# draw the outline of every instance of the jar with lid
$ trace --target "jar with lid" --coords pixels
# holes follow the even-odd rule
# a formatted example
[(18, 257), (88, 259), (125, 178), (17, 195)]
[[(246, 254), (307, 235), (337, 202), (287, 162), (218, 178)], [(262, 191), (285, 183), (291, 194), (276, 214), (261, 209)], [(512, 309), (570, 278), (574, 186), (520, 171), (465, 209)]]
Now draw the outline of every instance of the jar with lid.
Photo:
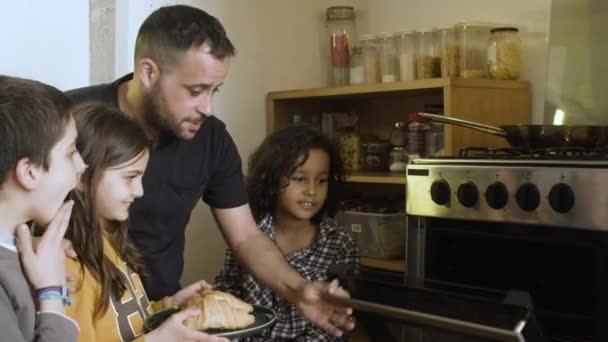
[(363, 148), (364, 152), (362, 165), (364, 170), (373, 171), (384, 171), (388, 170), (388, 153), (391, 146), (388, 142), (379, 140), (377, 141), (369, 141), (363, 144)]
[(491, 28), (489, 24), (474, 22), (461, 22), (455, 26), (458, 32), (460, 47), (460, 77), (469, 79), (474, 78), (487, 78), (487, 46)]
[(422, 79), (435, 78), (440, 77), (441, 73), (440, 64), (440, 58), (437, 50), (436, 35), (434, 31), (429, 29), (418, 30), (417, 39), (418, 48), (417, 71), (417, 78)]
[(519, 79), (521, 67), (521, 41), (518, 33), (518, 29), (514, 27), (501, 27), (492, 29), (488, 44), (487, 53), (487, 57), (488, 69), (490, 77), (496, 79), (511, 80), (515, 80)]
[(435, 122), (430, 123), (430, 129), (426, 133), (426, 142), (425, 147), (426, 151), (425, 155), (428, 157), (438, 156), (443, 155), (444, 147), (444, 125), (441, 123)]
[(416, 78), (416, 32), (413, 30), (406, 30), (404, 31), (400, 31), (395, 34), (395, 41), (397, 50), (397, 54), (399, 62), (400, 80), (404, 81), (415, 80)]
[(340, 156), (343, 162), (346, 169), (354, 171), (361, 169), (361, 140), (360, 135), (354, 132), (351, 132), (342, 134), (339, 138)]
[(383, 83), (393, 82), (397, 81), (396, 58), (396, 51), (392, 34), (384, 32), (379, 35), (380, 59), (380, 69), (381, 79)]
[(405, 172), (407, 167), (408, 160), (408, 156), (407, 151), (404, 147), (400, 146), (394, 146), (391, 150), (389, 154), (389, 171), (394, 172)]
[(416, 113), (410, 113), (408, 116), (408, 151), (410, 155), (410, 159), (412, 159), (412, 156), (425, 156), (426, 150), (426, 133), (430, 128), (429, 119), (421, 116)]
[(349, 59), (356, 35), (355, 14), (353, 7), (347, 6), (335, 6), (327, 8), (326, 13), (326, 23), (329, 40), (331, 78), (331, 82), (333, 86), (349, 85)]
[(360, 43), (362, 48), (364, 71), (364, 75), (365, 83), (377, 83), (378, 81), (379, 68), (378, 57), (378, 48), (375, 35), (368, 34), (366, 35), (362, 35), (360, 39)]
[(353, 51), (350, 57), (349, 64), (350, 62), (350, 75), (349, 80), (351, 85), (357, 84), (361, 84), (365, 82), (362, 48), (358, 46), (353, 48)]
[(457, 32), (455, 28), (442, 28), (437, 31), (439, 50), (441, 61), (441, 77), (458, 77), (460, 68), (460, 45), (459, 47)]
[(402, 146), (402, 147), (407, 145), (407, 124), (404, 122), (395, 122), (390, 137), (390, 141), (393, 146)]

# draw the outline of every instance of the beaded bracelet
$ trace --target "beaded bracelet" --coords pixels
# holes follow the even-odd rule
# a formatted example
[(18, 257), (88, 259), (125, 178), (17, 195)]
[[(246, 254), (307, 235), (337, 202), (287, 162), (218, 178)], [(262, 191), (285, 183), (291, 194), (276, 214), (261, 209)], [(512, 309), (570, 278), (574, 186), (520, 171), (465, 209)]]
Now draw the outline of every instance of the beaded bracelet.
[(61, 286), (51, 286), (42, 288), (35, 290), (35, 294), (39, 301), (50, 300), (55, 299), (59, 299), (69, 306), (75, 303), (73, 299), (69, 298), (68, 287), (65, 285)]

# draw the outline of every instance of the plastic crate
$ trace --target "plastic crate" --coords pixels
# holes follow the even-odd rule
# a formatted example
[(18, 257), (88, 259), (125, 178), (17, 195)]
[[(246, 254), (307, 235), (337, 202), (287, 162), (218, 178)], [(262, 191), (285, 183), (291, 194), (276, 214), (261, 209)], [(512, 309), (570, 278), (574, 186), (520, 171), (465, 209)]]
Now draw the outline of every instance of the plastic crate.
[(406, 213), (400, 213), (384, 214), (348, 211), (343, 211), (336, 216), (337, 220), (346, 230), (350, 232), (353, 238), (356, 242), (361, 256), (386, 259), (394, 259), (404, 257), (405, 252), (406, 232)]

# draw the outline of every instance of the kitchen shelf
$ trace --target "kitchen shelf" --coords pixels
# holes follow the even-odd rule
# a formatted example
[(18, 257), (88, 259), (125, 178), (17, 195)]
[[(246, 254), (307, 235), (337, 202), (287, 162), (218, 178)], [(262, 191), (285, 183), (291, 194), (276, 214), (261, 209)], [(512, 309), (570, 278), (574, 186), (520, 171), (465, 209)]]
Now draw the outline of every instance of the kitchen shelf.
[(403, 259), (390, 260), (374, 258), (364, 257), (360, 257), (360, 265), (372, 268), (376, 268), (386, 270), (400, 272), (405, 272), (405, 260)]
[(405, 173), (378, 172), (361, 171), (352, 171), (346, 181), (353, 183), (368, 183), (391, 184), (406, 184), (406, 178)]

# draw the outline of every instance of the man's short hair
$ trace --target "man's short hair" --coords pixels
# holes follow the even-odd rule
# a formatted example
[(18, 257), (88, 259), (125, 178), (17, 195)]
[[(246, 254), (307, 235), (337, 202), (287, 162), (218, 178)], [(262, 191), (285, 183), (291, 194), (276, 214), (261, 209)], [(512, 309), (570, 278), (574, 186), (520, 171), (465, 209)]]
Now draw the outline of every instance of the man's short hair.
[(179, 53), (184, 52), (193, 47), (199, 47), (204, 44), (209, 46), (211, 55), (219, 59), (234, 56), (235, 49), (219, 20), (200, 9), (184, 5), (174, 5), (160, 8), (150, 14), (140, 27), (137, 37), (135, 49), (135, 64), (143, 58), (149, 58), (155, 61), (160, 67), (167, 66), (173, 66), (178, 61)]
[(10, 172), (21, 158), (28, 158), (48, 171), (50, 151), (64, 135), (71, 115), (69, 111), (71, 104), (70, 100), (59, 90), (51, 86), (36, 81), (14, 77), (0, 75), (0, 186), (4, 183)]

